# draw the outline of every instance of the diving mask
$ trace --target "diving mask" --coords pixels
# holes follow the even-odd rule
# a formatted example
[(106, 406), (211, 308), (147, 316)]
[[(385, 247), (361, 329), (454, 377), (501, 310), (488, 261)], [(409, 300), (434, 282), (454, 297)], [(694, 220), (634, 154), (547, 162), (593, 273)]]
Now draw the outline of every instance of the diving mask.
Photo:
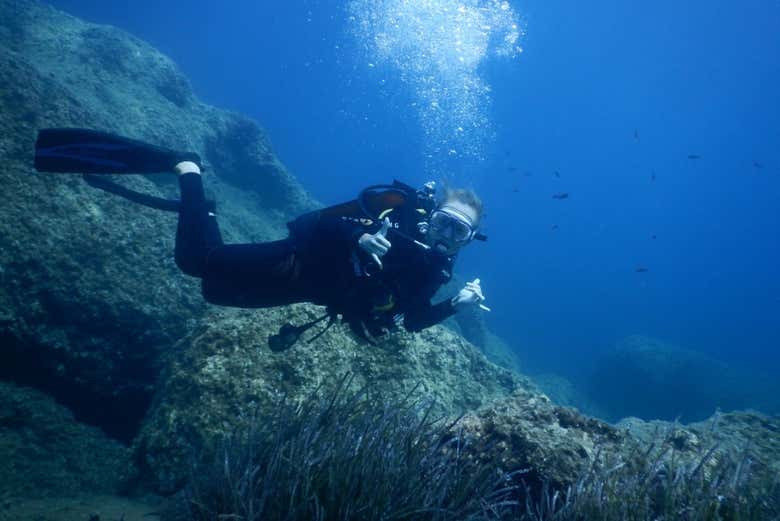
[(471, 241), (476, 233), (468, 217), (453, 209), (448, 207), (447, 209), (438, 209), (433, 212), (428, 222), (429, 231), (441, 237), (445, 237), (456, 243), (463, 243)]

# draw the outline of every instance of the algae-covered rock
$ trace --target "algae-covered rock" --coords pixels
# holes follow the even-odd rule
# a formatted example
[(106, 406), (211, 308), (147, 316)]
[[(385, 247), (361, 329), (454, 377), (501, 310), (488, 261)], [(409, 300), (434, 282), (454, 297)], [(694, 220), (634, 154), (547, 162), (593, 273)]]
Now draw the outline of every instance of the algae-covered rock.
[[(87, 186), (78, 175), (36, 174), (32, 168), (33, 146), (39, 127), (89, 127), (118, 133), (166, 146), (197, 151), (209, 165), (205, 181), (208, 191), (217, 198), (223, 234), (228, 241), (268, 240), (285, 234), (284, 223), (296, 213), (312, 207), (314, 203), (274, 155), (263, 131), (250, 119), (204, 105), (194, 97), (188, 81), (168, 58), (143, 42), (116, 28), (85, 23), (34, 0), (0, 0), (0, 155), (4, 202), (0, 215), (0, 376), (47, 391), (71, 407), (78, 418), (101, 426), (118, 439), (131, 439), (150, 401), (162, 353), (185, 334), (206, 309), (196, 282), (180, 273), (172, 259), (176, 215), (148, 209)], [(157, 196), (178, 197), (174, 174), (150, 176), (114, 176), (114, 180), (128, 187)]]
[(482, 350), (487, 358), (498, 365), (519, 373), (523, 372), (523, 368), (520, 357), (516, 350), (500, 337), (489, 331), (486, 331), (484, 348)]
[[(517, 372), (521, 372), (521, 364), (519, 354), (503, 339), (488, 330), (484, 317), (485, 311), (477, 307), (470, 307), (462, 310), (454, 316), (447, 319), (443, 324), (459, 334), (484, 353), (487, 358), (498, 365)], [(437, 293), (435, 300), (440, 300), (453, 297), (465, 284), (464, 279), (456, 274), (449, 282), (441, 287)]]
[(6, 383), (0, 382), (0, 500), (78, 495), (86, 491), (95, 494), (116, 494), (126, 490), (136, 473), (129, 449), (110, 439), (98, 429), (78, 424), (68, 410), (38, 391)]
[(268, 414), (282, 393), (295, 400), (307, 396), (320, 386), (325, 394), (348, 372), (353, 376), (353, 387), (367, 386), (369, 394), (397, 399), (414, 391), (417, 397), (434, 400), (439, 414), (455, 414), (472, 409), (515, 390), (532, 388), (527, 381), (489, 362), (477, 349), (445, 328), (435, 327), (418, 334), (398, 333), (375, 346), (358, 340), (343, 325), (335, 325), (313, 343), (306, 342), (316, 331), (309, 332), (295, 347), (280, 353), (271, 352), (266, 341), (284, 322), (301, 323), (311, 320), (321, 313), (321, 308), (303, 304), (258, 311), (221, 311), (209, 316), (202, 326), (180, 342), (162, 379), (157, 397), (137, 443), (138, 452), (162, 491), (172, 491), (186, 473), (192, 452), (204, 448), (251, 413)]
[(693, 459), (700, 457), (703, 451), (713, 449), (716, 456), (727, 454), (749, 463), (751, 472), (760, 473), (770, 476), (780, 476), (780, 416), (770, 416), (754, 411), (742, 411), (727, 413), (717, 413), (704, 421), (687, 424), (682, 424), (657, 420), (645, 421), (638, 418), (624, 418), (617, 425), (641, 443), (647, 445), (665, 436), (669, 436), (675, 449), (680, 455)]
[[(652, 468), (663, 461), (673, 465), (687, 465), (691, 470), (700, 464), (705, 474), (729, 461), (751, 479), (773, 481), (780, 473), (780, 417), (748, 411), (714, 415), (706, 421), (684, 424), (658, 420), (644, 421), (637, 418), (627, 418), (614, 425), (583, 415), (571, 408), (554, 405), (546, 396), (520, 388), (510, 396), (493, 401), (466, 415), (459, 424), (469, 439), (468, 453), (484, 464), (491, 465), (508, 472), (522, 471), (521, 478), (535, 490), (546, 483), (552, 490), (563, 490), (583, 479), (589, 479), (588, 472), (596, 465), (627, 465), (631, 468)], [(736, 480), (738, 476), (734, 474), (729, 477)]]
[(697, 351), (690, 350), (658, 340), (635, 334), (623, 340), (599, 360), (588, 386), (588, 396), (604, 410), (611, 421), (627, 416), (635, 416), (647, 419), (658, 418), (668, 420), (678, 418), (686, 422), (701, 420), (711, 415), (716, 408), (731, 410), (766, 404), (768, 409), (777, 408), (776, 393), (777, 383), (762, 380)]
[(622, 452), (626, 437), (621, 431), (601, 421), (584, 416), (572, 409), (554, 405), (546, 396), (520, 389), (510, 396), (492, 402), (465, 416), (460, 423), (469, 441), (468, 452), (484, 464), (494, 466), (506, 472), (524, 471), (522, 477), (528, 484), (536, 489), (545, 482), (553, 488), (565, 487), (575, 482), (593, 462), (595, 458), (611, 453), (616, 454)]
[(707, 421), (688, 424), (686, 428), (713, 441), (722, 449), (749, 457), (758, 471), (765, 471), (772, 476), (780, 476), (780, 416), (769, 416), (753, 411), (740, 411), (715, 415)]
[(599, 418), (605, 418), (606, 414), (599, 409), (598, 405), (589, 400), (571, 381), (564, 377), (556, 374), (548, 373), (544, 373), (531, 376), (530, 379), (557, 405), (575, 408), (582, 413), (591, 416)]

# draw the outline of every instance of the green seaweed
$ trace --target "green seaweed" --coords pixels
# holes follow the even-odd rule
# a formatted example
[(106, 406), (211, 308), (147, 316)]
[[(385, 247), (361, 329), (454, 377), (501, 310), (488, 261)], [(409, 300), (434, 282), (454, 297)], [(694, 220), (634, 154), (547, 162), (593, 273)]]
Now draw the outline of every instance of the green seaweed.
[(520, 503), (522, 507), (511, 518), (521, 521), (568, 521), (597, 519), (604, 521), (684, 520), (691, 521), (738, 521), (780, 519), (780, 478), (766, 469), (756, 469), (747, 451), (741, 454), (723, 451), (717, 443), (703, 444), (693, 458), (677, 449), (674, 428), (670, 429), (643, 450), (639, 445), (627, 456), (596, 457), (593, 463), (579, 479), (565, 490), (554, 490), (545, 484), (539, 492), (523, 486)]
[(189, 483), (163, 518), (167, 521), (228, 519), (245, 520), (371, 519), (444, 520), (497, 519), (509, 504), (506, 500), (512, 489), (504, 486), (509, 477), (473, 463), (465, 456), (463, 442), (454, 423), (431, 417), (431, 406), (407, 398), (393, 402), (377, 403), (364, 391), (349, 394), (350, 378), (345, 377), (334, 392), (322, 398), (318, 389), (306, 400), (295, 405), (284, 398), (280, 401), (273, 416), (268, 422), (256, 417), (224, 439), (214, 459), (193, 466)]

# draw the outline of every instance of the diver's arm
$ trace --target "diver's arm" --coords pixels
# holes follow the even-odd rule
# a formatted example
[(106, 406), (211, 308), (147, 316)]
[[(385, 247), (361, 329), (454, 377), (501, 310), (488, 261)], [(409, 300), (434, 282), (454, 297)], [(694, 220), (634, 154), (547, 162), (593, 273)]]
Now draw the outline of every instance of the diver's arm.
[(452, 302), (452, 299), (447, 299), (437, 304), (431, 305), (429, 299), (409, 308), (404, 315), (404, 326), (408, 331), (417, 332), (437, 324), (448, 318), (456, 313), (456, 309)]
[(412, 332), (417, 332), (437, 324), (452, 316), (457, 312), (457, 308), (452, 298), (448, 298), (436, 304), (431, 304), (431, 301), (444, 283), (448, 281), (451, 276), (447, 275), (452, 272), (452, 259), (446, 262), (448, 263), (431, 265), (426, 273), (422, 273), (414, 286), (416, 290), (403, 307), (404, 319), (403, 324), (405, 329)]
[(448, 298), (441, 302), (434, 305), (431, 304), (431, 300), (442, 285), (442, 281), (432, 277), (427, 279), (426, 283), (422, 284), (415, 296), (404, 307), (404, 326), (408, 331), (417, 332), (437, 324), (455, 314), (457, 310), (452, 298)]

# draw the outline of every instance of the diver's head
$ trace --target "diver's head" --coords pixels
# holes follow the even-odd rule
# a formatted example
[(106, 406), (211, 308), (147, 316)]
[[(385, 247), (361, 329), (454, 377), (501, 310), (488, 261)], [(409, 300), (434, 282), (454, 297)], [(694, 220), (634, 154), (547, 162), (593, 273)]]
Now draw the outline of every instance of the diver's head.
[(437, 253), (448, 255), (454, 255), (464, 246), (474, 239), (483, 214), (483, 204), (473, 191), (462, 189), (447, 189), (442, 200), (431, 214), (427, 225), (426, 242)]

